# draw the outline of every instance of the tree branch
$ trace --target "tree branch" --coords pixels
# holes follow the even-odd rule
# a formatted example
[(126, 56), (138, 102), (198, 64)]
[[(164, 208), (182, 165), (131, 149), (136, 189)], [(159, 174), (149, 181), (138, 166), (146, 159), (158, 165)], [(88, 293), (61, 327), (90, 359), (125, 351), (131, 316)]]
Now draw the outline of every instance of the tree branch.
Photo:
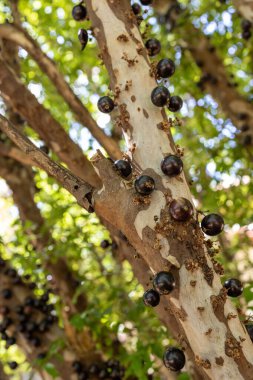
[(30, 157), (25, 154), (19, 149), (16, 148), (12, 146), (10, 146), (1, 142), (0, 143), (0, 155), (4, 157), (7, 157), (12, 158), (25, 165), (29, 165), (30, 166), (34, 165), (34, 163), (30, 158)]
[(88, 159), (87, 159), (78, 145), (74, 143), (62, 127), (52, 116), (49, 111), (40, 104), (35, 97), (19, 79), (9, 67), (0, 59), (0, 92), (5, 101), (12, 107), (14, 111), (21, 115), (27, 122), (39, 135), (46, 143), (59, 157), (69, 168), (72, 172), (89, 183), (93, 186), (100, 186), (100, 181)]
[(101, 145), (113, 159), (120, 158), (122, 155), (117, 143), (111, 137), (107, 136), (92, 117), (89, 112), (72, 90), (56, 66), (56, 64), (44, 53), (42, 51), (40, 47), (24, 29), (16, 25), (10, 24), (0, 25), (0, 37), (7, 39), (24, 48), (33, 58), (37, 62), (41, 69), (50, 79), (56, 88), (58, 92), (64, 99), (74, 114), (77, 120), (90, 131), (93, 136)]
[(60, 165), (51, 160), (46, 154), (39, 149), (26, 137), (19, 132), (4, 116), (0, 115), (0, 128), (10, 139), (12, 141), (35, 162), (36, 165), (47, 172), (51, 176), (57, 180), (63, 187), (75, 197), (79, 205), (84, 208), (89, 212), (92, 212), (92, 208), (89, 196), (93, 190), (91, 186), (78, 177), (74, 175), (68, 170)]
[(253, 1), (251, 0), (233, 0), (234, 5), (235, 7), (242, 16), (244, 18), (252, 22), (253, 22)]
[[(252, 344), (240, 321), (238, 314), (227, 297), (218, 275), (214, 269), (218, 270), (207, 253), (205, 239), (195, 215), (186, 222), (175, 221), (170, 212), (171, 202), (182, 196), (192, 203), (191, 194), (183, 174), (175, 178), (169, 178), (161, 172), (161, 161), (169, 154), (178, 154), (171, 135), (165, 112), (152, 104), (150, 96), (157, 84), (154, 77), (150, 76), (150, 62), (128, 0), (115, 1), (86, 0), (90, 20), (111, 80), (111, 90), (117, 91), (119, 108), (121, 112), (119, 120), (122, 124), (130, 157), (134, 168), (133, 181), (140, 174), (151, 176), (155, 182), (156, 188), (149, 198), (144, 200), (130, 184), (124, 182), (115, 172), (111, 163), (99, 155), (93, 158), (93, 164), (103, 181), (103, 189), (94, 193), (95, 210), (112, 224), (122, 231), (130, 243), (146, 262), (154, 274), (169, 269), (175, 278), (176, 288), (170, 295), (163, 298), (168, 311), (173, 313), (195, 355), (196, 365), (200, 366), (203, 379), (213, 379), (230, 378), (247, 379), (251, 376), (253, 368), (252, 353)], [(241, 352), (237, 357), (234, 350), (230, 351), (230, 344)], [(126, 80), (133, 85), (126, 90), (125, 85)], [(236, 316), (232, 319), (227, 318), (230, 313)], [(222, 366), (216, 364), (222, 357)], [(211, 334), (207, 333), (207, 325), (211, 330)]]

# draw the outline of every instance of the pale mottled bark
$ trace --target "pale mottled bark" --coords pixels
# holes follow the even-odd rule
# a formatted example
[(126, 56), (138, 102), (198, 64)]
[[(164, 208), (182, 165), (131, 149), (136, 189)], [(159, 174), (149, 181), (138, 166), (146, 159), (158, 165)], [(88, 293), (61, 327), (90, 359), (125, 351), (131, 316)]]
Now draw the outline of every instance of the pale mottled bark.
[(44, 53), (42, 51), (39, 45), (29, 35), (26, 31), (17, 25), (9, 24), (0, 25), (0, 38), (4, 38), (9, 40), (28, 51), (28, 52), (38, 64), (43, 72), (47, 75), (55, 86), (60, 95), (63, 97), (78, 121), (90, 131), (93, 136), (109, 154), (114, 159), (121, 157), (121, 153), (117, 143), (110, 137), (106, 135), (102, 129), (97, 124), (80, 100), (74, 93), (71, 88), (65, 80), (63, 76), (59, 71), (55, 63)]
[[(132, 245), (145, 260), (153, 273), (166, 269), (171, 269), (176, 279), (177, 287), (170, 296), (164, 297), (168, 310), (172, 310), (186, 337), (195, 355), (196, 362), (202, 369), (203, 378), (212, 379), (249, 379), (252, 374), (252, 345), (234, 307), (223, 292), (219, 277), (214, 271), (211, 259), (207, 256), (202, 232), (194, 219), (186, 223), (173, 223), (168, 214), (168, 205), (173, 198), (184, 197), (191, 200), (191, 196), (183, 174), (179, 178), (169, 179), (161, 174), (160, 163), (166, 154), (176, 152), (164, 112), (152, 105), (150, 95), (157, 82), (150, 75), (150, 65), (128, 1), (107, 0), (107, 1), (87, 0), (87, 5), (94, 32), (100, 46), (106, 66), (110, 74), (112, 90), (119, 89), (118, 102), (121, 113), (120, 118), (136, 174), (144, 173), (152, 176), (156, 181), (156, 189), (151, 197), (150, 204), (143, 205), (141, 201), (137, 202), (134, 190), (117, 176), (110, 163), (98, 154), (93, 160), (93, 164), (96, 168), (103, 182), (103, 188), (94, 194), (95, 209), (125, 234)], [(129, 90), (125, 89), (126, 80), (132, 83)], [(228, 319), (231, 312), (236, 318)], [(135, 60), (134, 64), (129, 64), (130, 60)], [(211, 329), (211, 333), (207, 334), (207, 329)], [(122, 34), (127, 38), (121, 39)]]

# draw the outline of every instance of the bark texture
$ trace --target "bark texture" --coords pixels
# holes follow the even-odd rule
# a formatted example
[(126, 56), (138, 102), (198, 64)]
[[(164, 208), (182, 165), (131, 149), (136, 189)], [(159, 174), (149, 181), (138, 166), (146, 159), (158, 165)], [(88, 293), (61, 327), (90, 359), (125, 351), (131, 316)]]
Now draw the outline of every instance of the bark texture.
[(60, 159), (68, 165), (69, 169), (82, 178), (85, 178), (90, 184), (95, 186), (99, 184), (99, 180), (90, 163), (84, 155), (80, 147), (74, 143), (62, 127), (43, 106), (39, 103), (35, 97), (2, 60), (0, 60), (0, 92), (5, 101), (12, 107), (14, 111), (21, 115), (27, 122), (39, 135), (42, 140), (57, 154)]
[(0, 26), (0, 37), (5, 38), (23, 48), (29, 53), (38, 64), (43, 72), (48, 76), (56, 88), (58, 92), (63, 98), (69, 106), (78, 121), (83, 125), (88, 128), (93, 136), (109, 154), (114, 159), (121, 157), (121, 153), (117, 143), (110, 137), (106, 135), (102, 129), (97, 124), (80, 100), (74, 93), (71, 88), (65, 80), (63, 76), (59, 71), (55, 63), (47, 55), (43, 53), (36, 41), (31, 38), (27, 32), (18, 25), (6, 24)]
[[(87, 0), (87, 5), (94, 32), (102, 52), (104, 61), (111, 78), (111, 87), (116, 93), (121, 115), (118, 121), (122, 125), (136, 175), (141, 173), (150, 175), (156, 180), (156, 189), (150, 198), (146, 203), (136, 195), (131, 183), (123, 181), (117, 176), (110, 162), (99, 154), (93, 158), (93, 163), (103, 182), (103, 188), (94, 194), (95, 209), (124, 233), (137, 252), (144, 258), (153, 273), (168, 269), (172, 271), (176, 279), (177, 287), (170, 296), (164, 297), (168, 309), (173, 313), (181, 327), (195, 355), (195, 362), (200, 366), (204, 379), (247, 379), (252, 377), (252, 344), (241, 323), (235, 309), (227, 298), (226, 293), (221, 285), (219, 277), (214, 270), (212, 261), (206, 252), (204, 238), (195, 217), (186, 223), (177, 223), (169, 218), (168, 207), (173, 198), (184, 197), (192, 201), (184, 176), (168, 180), (161, 172), (160, 164), (164, 156), (170, 153), (177, 154), (169, 129), (168, 121), (163, 110), (153, 107), (149, 96), (156, 85), (155, 79), (150, 76), (150, 64), (137, 26), (128, 1), (107, 0), (107, 1)], [(126, 80), (131, 86), (126, 86)]]

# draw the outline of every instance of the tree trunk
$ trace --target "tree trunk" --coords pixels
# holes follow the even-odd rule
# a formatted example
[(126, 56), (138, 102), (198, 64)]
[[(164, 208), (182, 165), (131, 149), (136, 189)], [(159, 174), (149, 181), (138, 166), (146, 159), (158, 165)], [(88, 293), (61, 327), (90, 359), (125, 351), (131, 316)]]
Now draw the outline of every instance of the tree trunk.
[(164, 111), (152, 105), (150, 95), (156, 84), (155, 79), (150, 74), (150, 63), (128, 1), (106, 0), (87, 0), (87, 5), (94, 32), (99, 44), (111, 81), (111, 89), (117, 93), (117, 102), (121, 115), (118, 121), (122, 125), (136, 175), (142, 173), (152, 176), (156, 182), (156, 189), (146, 204), (136, 194), (129, 183), (124, 182), (118, 177), (109, 161), (104, 159), (100, 154), (93, 158), (93, 163), (103, 182), (103, 189), (94, 193), (95, 210), (104, 215), (107, 220), (122, 231), (136, 250), (145, 260), (154, 274), (163, 270), (171, 270), (176, 280), (177, 287), (170, 296), (163, 296), (167, 309), (174, 314), (195, 356), (195, 362), (201, 367), (203, 379), (252, 379), (253, 362), (252, 355), (252, 344), (241, 322), (235, 309), (227, 298), (226, 293), (207, 253), (204, 237), (196, 220), (197, 216), (184, 223), (176, 222), (171, 219), (168, 212), (169, 205), (174, 198), (183, 197), (192, 200), (184, 175), (169, 180), (161, 173), (160, 164), (164, 156), (170, 153), (177, 154), (170, 132), (169, 124)]

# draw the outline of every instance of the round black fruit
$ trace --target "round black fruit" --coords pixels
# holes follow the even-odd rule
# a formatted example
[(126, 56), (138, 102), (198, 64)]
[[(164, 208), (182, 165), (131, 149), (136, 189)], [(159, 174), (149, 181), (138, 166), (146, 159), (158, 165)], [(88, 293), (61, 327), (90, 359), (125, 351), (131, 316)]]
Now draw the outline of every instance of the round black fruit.
[(84, 49), (86, 46), (88, 42), (88, 32), (84, 29), (79, 29), (78, 34), (78, 38), (81, 44), (82, 48), (81, 50), (85, 50)]
[(114, 104), (113, 100), (109, 97), (108, 96), (104, 96), (99, 99), (97, 105), (100, 112), (106, 113), (110, 113), (114, 108)]
[(251, 28), (252, 24), (249, 20), (243, 19), (241, 23), (241, 26), (244, 31), (249, 30)]
[(155, 182), (153, 178), (149, 176), (145, 175), (141, 175), (143, 176), (139, 176), (135, 181), (134, 185), (137, 192), (142, 195), (149, 195), (154, 191), (155, 187)]
[(242, 33), (242, 38), (246, 40), (250, 39), (250, 38), (252, 34), (250, 30), (244, 30)]
[(152, 0), (140, 0), (141, 4), (145, 6), (150, 5), (152, 4)]
[(194, 211), (193, 207), (191, 203), (188, 199), (181, 197), (183, 198), (178, 198), (174, 200), (170, 203), (169, 210), (169, 212), (172, 218), (177, 221), (181, 222), (185, 222), (193, 216)]
[(168, 78), (172, 76), (174, 74), (175, 70), (175, 66), (174, 62), (170, 59), (165, 58), (165, 59), (160, 60), (157, 65), (157, 73), (159, 77), (164, 78)]
[(15, 370), (18, 366), (17, 362), (13, 361), (12, 361), (8, 363), (9, 367), (13, 370)]
[(168, 108), (171, 112), (177, 112), (182, 108), (183, 104), (183, 103), (182, 99), (178, 96), (172, 96), (170, 99), (169, 103)]
[(174, 289), (175, 285), (175, 281), (173, 276), (172, 273), (164, 271), (160, 271), (162, 272), (157, 273), (153, 281), (153, 285), (156, 291), (160, 294), (165, 295), (163, 294), (168, 294)]
[(151, 94), (151, 100), (154, 105), (158, 107), (162, 107), (166, 105), (168, 102), (170, 97), (170, 93), (168, 89), (166, 87), (162, 86), (157, 86), (159, 87), (154, 88)]
[(134, 3), (133, 5), (132, 3), (132, 10), (135, 15), (137, 15), (141, 13), (141, 7), (138, 3)]
[(74, 19), (74, 20), (79, 21), (85, 20), (87, 13), (86, 7), (82, 5), (82, 1), (80, 4), (73, 7), (72, 11), (72, 15)]
[(173, 177), (178, 175), (182, 172), (183, 168), (183, 163), (180, 157), (173, 155), (168, 155), (162, 160), (161, 165), (161, 169), (164, 174), (170, 177)]
[(175, 347), (169, 347), (165, 352), (163, 358), (164, 365), (172, 371), (178, 371), (182, 369), (184, 367), (185, 363), (185, 356), (183, 351)]
[(224, 225), (224, 221), (222, 217), (219, 215), (214, 213), (212, 214), (206, 215), (203, 219), (201, 223), (201, 227), (204, 233), (210, 236), (214, 236), (217, 235), (223, 231)]
[(152, 57), (158, 54), (159, 54), (160, 50), (161, 50), (161, 46), (160, 42), (156, 39), (154, 38), (150, 38), (152, 39), (147, 40), (145, 44), (145, 46), (148, 52), (148, 55)]
[(109, 241), (105, 239), (106, 240), (102, 240), (100, 244), (100, 246), (102, 249), (106, 249), (107, 248), (111, 245)]
[(11, 289), (5, 288), (7, 289), (3, 289), (2, 292), (2, 297), (7, 300), (11, 299), (13, 294)]
[(245, 326), (247, 331), (249, 335), (252, 342), (253, 342), (253, 324), (248, 324), (246, 325)]
[(241, 281), (237, 279), (233, 279), (234, 278), (230, 279), (229, 278), (226, 282), (225, 280), (224, 286), (227, 290), (227, 292), (228, 296), (233, 297), (237, 297), (241, 295), (243, 291), (243, 287)]
[(150, 289), (145, 292), (143, 296), (143, 300), (145, 305), (148, 306), (156, 307), (159, 303), (160, 301), (160, 297), (159, 293), (155, 290), (154, 289)]
[(130, 176), (132, 172), (132, 167), (129, 161), (125, 160), (118, 160), (114, 162), (114, 167), (120, 175), (124, 178), (126, 178)]

